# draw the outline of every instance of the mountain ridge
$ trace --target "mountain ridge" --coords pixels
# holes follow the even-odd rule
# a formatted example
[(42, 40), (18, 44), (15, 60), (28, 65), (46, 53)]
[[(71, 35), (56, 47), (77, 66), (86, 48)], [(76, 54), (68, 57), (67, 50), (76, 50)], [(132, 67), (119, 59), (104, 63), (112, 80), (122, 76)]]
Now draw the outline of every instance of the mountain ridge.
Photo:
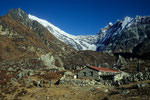
[[(111, 58), (110, 64), (110, 66), (113, 60), (114, 62), (115, 57), (113, 57), (109, 54), (103, 54), (98, 52), (92, 51), (78, 51), (62, 42), (55, 37), (54, 35), (49, 32), (50, 31), (36, 21), (34, 21), (30, 20), (26, 13), (20, 9), (11, 9), (8, 14), (4, 15), (5, 16), (0, 17), (0, 38), (4, 38), (5, 41), (8, 40), (10, 41), (6, 43), (2, 41), (3, 39), (0, 40), (1, 55), (0, 56), (0, 66), (4, 66), (6, 69), (12, 66), (12, 65), (23, 69), (27, 67), (27, 68), (31, 69), (36, 68), (36, 69), (53, 68), (61, 68), (70, 69), (70, 70), (79, 68), (84, 66), (88, 64), (93, 65), (94, 65), (96, 61), (97, 65), (98, 65), (103, 62), (107, 59), (110, 60)], [(104, 59), (100, 59), (105, 56), (107, 56), (108, 57)], [(18, 64), (22, 62), (22, 66)], [(33, 61), (32, 63), (29, 61)]]
[[(122, 20), (117, 20), (116, 23), (112, 24), (111, 22), (105, 27), (102, 29), (101, 29), (99, 33), (94, 35), (85, 35), (77, 36), (71, 35), (63, 31), (58, 28), (55, 28), (55, 26), (48, 22), (48, 21), (40, 19), (34, 16), (29, 14), (30, 15), (28, 15), (30, 19), (35, 20), (42, 24), (44, 26), (57, 38), (68, 45), (76, 49), (77, 50), (88, 50), (99, 51), (112, 52), (121, 51), (119, 50), (114, 50), (113, 51), (114, 47), (109, 49), (111, 50), (105, 49), (111, 46), (108, 46), (113, 43), (109, 43), (110, 39), (112, 41), (117, 41), (120, 37), (124, 35), (124, 31), (125, 31), (134, 24), (136, 23), (138, 24), (141, 20), (138, 19), (142, 18), (146, 18), (146, 16), (136, 16), (135, 18), (131, 18), (127, 16)], [(127, 38), (131, 38), (133, 37), (129, 37)], [(133, 50), (133, 47), (129, 47), (132, 48)], [(114, 39), (115, 37), (116, 39), (116, 40)], [(128, 51), (129, 52), (132, 50)]]
[[(114, 26), (117, 30), (115, 32), (108, 32), (107, 35), (108, 35), (109, 33), (110, 37), (105, 37), (104, 39), (99, 41), (100, 47), (99, 49), (103, 49), (103, 51), (121, 52), (128, 52), (132, 53), (135, 46), (139, 44), (143, 41), (145, 40), (143, 39), (148, 39), (148, 40), (150, 39), (149, 36), (149, 30), (148, 32), (150, 23), (149, 19), (150, 21), (150, 16), (136, 16), (136, 17), (132, 19), (130, 23), (128, 24), (127, 25), (123, 30), (119, 31), (118, 30), (120, 30), (121, 26), (118, 27), (117, 25), (121, 25), (121, 23), (116, 23), (116, 26)], [(112, 28), (109, 28), (108, 31), (113, 31), (112, 30)], [(105, 46), (104, 47), (104, 48), (101, 47)], [(129, 45), (130, 43), (130, 47)], [(122, 43), (124, 44), (121, 44)]]
[[(138, 62), (138, 59), (142, 59), (146, 62), (143, 62), (144, 66), (148, 67), (149, 59), (149, 31), (149, 17), (143, 17), (142, 22), (140, 19), (134, 20), (132, 24), (127, 27), (127, 25), (122, 23), (122, 21), (118, 21), (113, 24), (111, 23), (103, 29), (97, 35), (99, 44), (94, 38), (90, 36), (89, 38), (84, 36), (76, 36), (77, 40), (80, 40), (80, 42), (85, 41), (82, 45), (86, 43), (94, 43), (97, 47), (97, 51), (85, 50), (77, 50), (67, 45), (54, 36), (50, 31), (36, 20), (31, 20), (25, 12), (20, 9), (11, 9), (8, 13), (0, 18), (0, 38), (5, 38), (0, 40), (1, 55), (0, 56), (0, 66), (11, 66), (11, 62), (9, 61), (9, 57), (14, 59), (10, 59), (13, 63), (18, 65), (17, 62), (24, 63), (25, 67), (29, 66), (28, 63), (29, 60), (33, 61), (29, 68), (43, 68), (42, 66), (49, 66), (46, 68), (54, 68), (59, 67), (72, 70), (73, 69), (75, 70), (82, 67), (86, 65), (90, 65), (101, 66), (111, 68), (124, 70), (129, 71), (131, 65), (133, 67), (131, 71), (136, 71), (136, 64), (134, 64)], [(135, 36), (139, 36), (140, 42), (138, 40), (134, 41)], [(121, 62), (121, 58), (126, 60), (128, 64)], [(102, 51), (99, 50), (104, 44), (105, 46)], [(129, 19), (130, 22), (130, 17), (126, 17), (125, 23)], [(137, 46), (130, 45), (129, 44), (137, 44)], [(148, 38), (144, 38), (145, 34), (146, 34)], [(36, 67), (36, 63), (41, 64)], [(138, 29), (138, 35), (135, 29)], [(132, 59), (135, 59), (133, 64)], [(124, 40), (128, 41), (124, 43)], [(129, 45), (126, 46), (125, 43)], [(121, 34), (117, 33), (121, 32)]]
[[(57, 27), (47, 21), (36, 17), (30, 14), (28, 15), (30, 19), (35, 20), (42, 24), (44, 26), (56, 37), (63, 42), (72, 47), (78, 50), (94, 50), (94, 51), (96, 50), (96, 46), (93, 44), (97, 42), (94, 41), (97, 41), (98, 35), (88, 35), (84, 36), (84, 35), (79, 36), (75, 36), (67, 33), (63, 31)], [(94, 39), (94, 40), (91, 39), (95, 38)], [(83, 40), (81, 39), (84, 38)]]

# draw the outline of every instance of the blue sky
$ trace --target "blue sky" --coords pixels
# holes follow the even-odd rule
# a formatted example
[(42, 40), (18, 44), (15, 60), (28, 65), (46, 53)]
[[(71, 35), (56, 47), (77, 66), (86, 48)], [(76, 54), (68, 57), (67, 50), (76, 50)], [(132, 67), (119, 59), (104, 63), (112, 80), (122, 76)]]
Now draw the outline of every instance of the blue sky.
[(38, 17), (46, 20), (50, 22), (61, 29), (67, 32), (68, 33), (75, 35), (84, 35), (95, 34), (99, 32), (100, 28), (102, 28), (108, 24), (109, 22), (113, 22), (113, 23), (118, 19), (122, 19), (126, 16), (134, 17), (137, 15), (150, 15), (150, 0), (2, 0), (0, 3), (1, 4), (0, 9), (0, 15), (3, 15), (7, 13), (9, 9), (14, 8), (20, 8), (24, 10), (26, 12)]

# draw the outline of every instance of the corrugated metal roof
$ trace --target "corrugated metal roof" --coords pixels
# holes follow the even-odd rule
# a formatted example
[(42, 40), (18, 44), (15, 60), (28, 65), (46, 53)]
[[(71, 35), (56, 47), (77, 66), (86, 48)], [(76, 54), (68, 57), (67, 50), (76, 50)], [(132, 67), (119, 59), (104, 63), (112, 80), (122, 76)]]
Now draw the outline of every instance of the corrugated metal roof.
[(111, 72), (118, 72), (120, 71), (113, 70), (106, 68), (98, 67), (90, 66), (86, 66), (93, 69), (94, 69), (98, 71), (102, 71)]

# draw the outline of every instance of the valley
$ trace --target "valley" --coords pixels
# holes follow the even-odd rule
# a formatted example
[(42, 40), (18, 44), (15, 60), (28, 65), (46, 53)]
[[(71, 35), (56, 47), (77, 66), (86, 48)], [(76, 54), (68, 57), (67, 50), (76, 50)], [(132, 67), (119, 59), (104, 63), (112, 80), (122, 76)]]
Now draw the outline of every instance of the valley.
[[(7, 14), (0, 17), (0, 100), (69, 100), (117, 100), (115, 99), (124, 100), (149, 100), (150, 96), (149, 92), (150, 84), (150, 37), (150, 16), (137, 16), (134, 18), (126, 17), (122, 20), (117, 20), (114, 24), (110, 22), (107, 26), (100, 30), (100, 32), (94, 35), (79, 36), (75, 36), (67, 33), (47, 21), (26, 13), (22, 9), (18, 8), (19, 9), (10, 9)], [(79, 75), (81, 71), (89, 66), (93, 66), (97, 69), (92, 69), (93, 72), (88, 73), (89, 71), (81, 73), (84, 77), (79, 79)], [(45, 86), (41, 83), (39, 88), (37, 84), (40, 79), (40, 81), (45, 80)], [(52, 87), (49, 86), (49, 80), (52, 80)], [(96, 80), (94, 74), (99, 75)], [(104, 69), (106, 70), (100, 70), (100, 68)], [(90, 78), (87, 76), (90, 75)], [(111, 76), (111, 80), (109, 79)]]

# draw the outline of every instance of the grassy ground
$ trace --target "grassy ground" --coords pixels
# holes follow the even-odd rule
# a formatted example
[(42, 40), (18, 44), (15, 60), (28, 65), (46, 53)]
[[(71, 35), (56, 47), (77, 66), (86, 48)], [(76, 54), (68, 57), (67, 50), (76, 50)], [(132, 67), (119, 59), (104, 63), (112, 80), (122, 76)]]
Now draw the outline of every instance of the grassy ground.
[[(139, 89), (134, 86), (139, 83), (150, 83), (150, 80), (146, 81), (138, 82), (120, 86), (121, 87), (114, 88), (116, 87), (110, 87), (102, 85), (83, 86), (64, 85), (54, 85), (54, 83), (56, 83), (59, 78), (59, 74), (57, 72), (57, 77), (53, 79), (53, 83), (51, 87), (50, 88), (48, 82), (47, 77), (37, 75), (30, 77), (33, 80), (31, 81), (43, 80), (44, 78), (45, 82), (46, 80), (45, 87), (36, 87), (32, 82), (28, 84), (24, 84), (25, 79), (24, 79), (19, 82), (15, 82), (9, 85), (8, 87), (1, 90), (0, 91), (0, 100), (118, 100), (150, 100), (150, 86), (143, 87)], [(121, 93), (122, 90), (129, 90), (129, 93)], [(50, 75), (51, 79), (53, 75)]]
[[(33, 85), (33, 83), (28, 84), (26, 85), (21, 83), (23, 82), (17, 83), (19, 82), (14, 83), (7, 88), (4, 88), (2, 91), (1, 89), (0, 97), (1, 95), (0, 100), (71, 100), (102, 100), (105, 95), (104, 91), (106, 88), (110, 88), (111, 90), (111, 87), (101, 86), (97, 85), (80, 87), (81, 86), (64, 85), (55, 85), (53, 84), (57, 82), (56, 78), (55, 80), (54, 78), (52, 86), (50, 87), (48, 83), (48, 80), (46, 80), (45, 87), (37, 87)], [(39, 80), (39, 76), (35, 76), (31, 77), (32, 80), (35, 81)], [(96, 91), (99, 91), (99, 93), (94, 92)], [(40, 79), (42, 80), (41, 77)]]
[[(103, 96), (100, 98), (98, 98), (94, 96), (98, 94), (93, 94), (95, 93), (90, 90), (95, 87), (93, 85), (92, 87), (90, 86), (82, 87), (66, 85), (52, 85), (50, 88), (47, 83), (46, 86), (47, 87), (41, 87), (31, 86), (33, 85), (26, 87), (22, 86), (11, 88), (12, 89), (11, 93), (5, 93), (6, 98), (4, 99), (13, 100), (48, 100), (46, 99), (55, 100), (71, 100), (69, 99), (76, 100), (98, 100), (103, 98), (104, 93), (103, 95), (104, 88), (98, 89), (103, 93), (99, 94), (99, 95)], [(3, 92), (2, 94), (4, 94)], [(12, 93), (13, 92), (15, 93)]]

